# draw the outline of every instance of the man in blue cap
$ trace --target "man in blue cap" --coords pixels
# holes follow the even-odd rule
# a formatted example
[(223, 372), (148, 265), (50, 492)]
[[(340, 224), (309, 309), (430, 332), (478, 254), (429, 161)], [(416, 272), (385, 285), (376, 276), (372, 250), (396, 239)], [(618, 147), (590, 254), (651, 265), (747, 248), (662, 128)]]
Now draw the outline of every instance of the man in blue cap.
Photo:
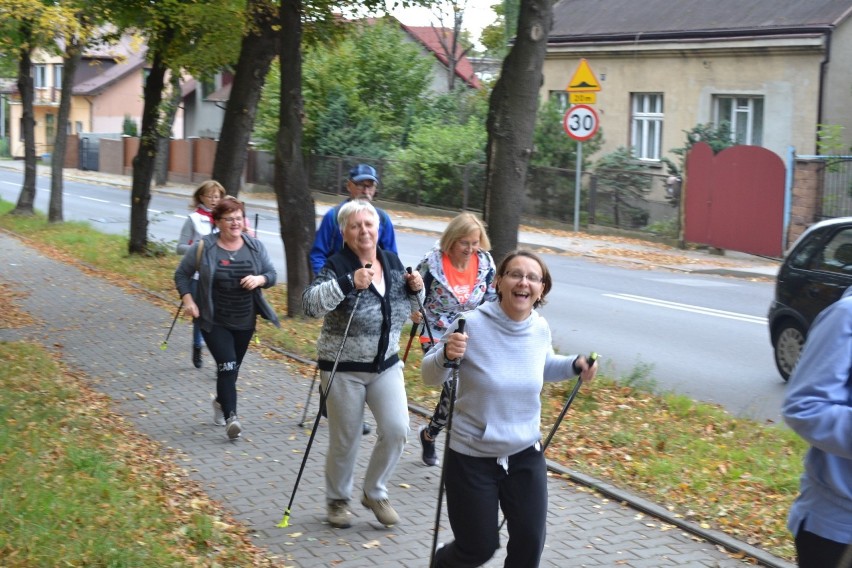
[[(310, 252), (310, 259), (314, 275), (318, 274), (329, 257), (343, 248), (343, 241), (341, 232), (337, 222), (337, 215), (340, 207), (345, 203), (353, 199), (365, 199), (371, 203), (377, 191), (379, 182), (376, 171), (373, 167), (366, 164), (358, 164), (350, 170), (346, 187), (351, 197), (326, 212), (317, 231), (313, 245)], [(398, 254), (394, 230), (391, 219), (385, 211), (375, 206), (379, 215), (380, 221), (378, 233), (378, 246), (383, 249)]]
[[(376, 194), (379, 182), (376, 171), (373, 167), (366, 164), (358, 164), (350, 170), (347, 182), (347, 187), (350, 197), (326, 212), (317, 231), (313, 245), (310, 252), (310, 260), (314, 274), (318, 274), (326, 262), (327, 258), (343, 248), (343, 238), (337, 219), (337, 215), (341, 206), (352, 199), (364, 199), (371, 202)], [(380, 222), (378, 230), (378, 246), (383, 249), (398, 254), (393, 225), (389, 215), (382, 209), (375, 207), (378, 213)], [(371, 431), (368, 423), (363, 423), (362, 428), (363, 434), (367, 434)]]

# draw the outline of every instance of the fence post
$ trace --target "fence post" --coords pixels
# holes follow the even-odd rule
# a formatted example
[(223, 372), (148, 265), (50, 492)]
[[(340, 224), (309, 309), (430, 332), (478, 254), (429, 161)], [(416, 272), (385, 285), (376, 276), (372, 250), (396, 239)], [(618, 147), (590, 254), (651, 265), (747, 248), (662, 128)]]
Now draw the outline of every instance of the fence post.
[(595, 217), (596, 209), (596, 196), (597, 176), (591, 173), (589, 176), (588, 205), (588, 225), (593, 225), (596, 221)]

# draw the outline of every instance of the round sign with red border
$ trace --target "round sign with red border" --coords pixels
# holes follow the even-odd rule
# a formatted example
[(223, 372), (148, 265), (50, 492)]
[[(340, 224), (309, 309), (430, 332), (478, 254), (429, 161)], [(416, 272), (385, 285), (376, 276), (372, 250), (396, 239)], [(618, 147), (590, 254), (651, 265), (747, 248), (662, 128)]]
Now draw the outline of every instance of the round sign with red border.
[(563, 119), (563, 126), (566, 133), (573, 139), (577, 141), (586, 141), (592, 138), (597, 132), (599, 125), (599, 121), (597, 113), (591, 106), (581, 104), (570, 107), (566, 112)]

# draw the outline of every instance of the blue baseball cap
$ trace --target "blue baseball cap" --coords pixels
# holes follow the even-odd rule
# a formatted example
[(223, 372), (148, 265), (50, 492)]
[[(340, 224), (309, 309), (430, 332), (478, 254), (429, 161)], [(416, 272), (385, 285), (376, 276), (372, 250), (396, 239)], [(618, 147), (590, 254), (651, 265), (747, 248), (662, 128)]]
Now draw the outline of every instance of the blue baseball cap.
[(349, 171), (349, 179), (355, 182), (359, 182), (367, 180), (371, 180), (378, 185), (379, 182), (376, 170), (372, 167), (366, 164), (358, 164)]

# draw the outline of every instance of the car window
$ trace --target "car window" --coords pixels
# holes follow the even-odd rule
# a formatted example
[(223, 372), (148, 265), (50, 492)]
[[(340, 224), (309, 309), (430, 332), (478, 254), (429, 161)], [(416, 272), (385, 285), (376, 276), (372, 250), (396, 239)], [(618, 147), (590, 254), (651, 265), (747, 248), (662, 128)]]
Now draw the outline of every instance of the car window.
[(824, 249), (820, 253), (813, 255), (811, 269), (848, 274), (852, 274), (852, 229), (846, 229), (836, 233), (825, 245)]
[(822, 244), (822, 240), (818, 238), (811, 238), (795, 249), (787, 261), (790, 267), (801, 269), (815, 269), (825, 264), (823, 253)]

